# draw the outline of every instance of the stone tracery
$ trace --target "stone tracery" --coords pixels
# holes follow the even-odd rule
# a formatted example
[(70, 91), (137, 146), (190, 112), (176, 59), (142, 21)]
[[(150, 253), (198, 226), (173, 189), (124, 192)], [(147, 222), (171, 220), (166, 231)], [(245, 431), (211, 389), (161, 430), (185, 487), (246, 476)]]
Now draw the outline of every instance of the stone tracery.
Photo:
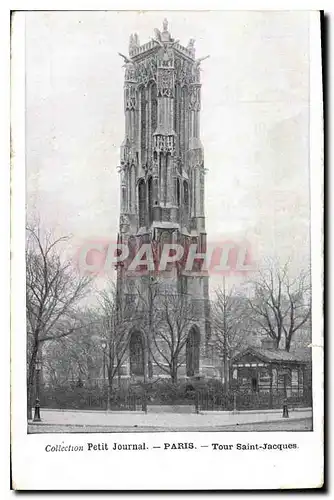
[[(131, 34), (129, 44), (129, 57), (121, 55), (125, 62), (124, 103), (125, 115), (125, 137), (121, 150), (121, 209), (119, 242), (129, 245), (130, 239), (155, 245), (157, 241), (163, 242), (163, 234), (167, 234), (169, 242), (181, 242), (184, 237), (194, 242), (205, 240), (203, 149), (200, 142), (199, 119), (201, 100), (200, 65), (204, 58), (195, 59), (195, 42), (192, 38), (185, 48), (168, 32), (168, 24), (165, 20), (161, 31), (155, 28), (154, 39), (140, 46), (138, 35)], [(198, 338), (193, 333), (188, 343), (188, 372), (194, 375), (198, 372), (200, 338), (207, 339), (206, 329), (207, 319), (203, 317), (203, 323), (198, 332)], [(147, 360), (142, 360), (141, 339), (139, 335), (133, 337), (130, 370), (146, 376)], [(124, 268), (118, 267), (120, 290), (127, 279)], [(182, 276), (181, 266), (177, 272), (187, 290), (187, 276)], [(200, 292), (201, 300), (208, 300), (207, 287)]]

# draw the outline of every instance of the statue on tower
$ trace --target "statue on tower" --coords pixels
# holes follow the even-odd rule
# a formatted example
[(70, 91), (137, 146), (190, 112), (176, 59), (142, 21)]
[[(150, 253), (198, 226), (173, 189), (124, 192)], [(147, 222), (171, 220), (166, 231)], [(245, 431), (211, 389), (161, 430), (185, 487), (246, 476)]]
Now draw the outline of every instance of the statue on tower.
[(195, 39), (191, 38), (188, 43), (187, 48), (191, 53), (192, 57), (195, 58)]
[(134, 36), (134, 42), (136, 47), (139, 47), (140, 45), (139, 37), (137, 33), (134, 33), (133, 38)]
[(158, 28), (154, 28), (154, 36), (155, 34), (154, 40), (158, 42), (161, 42), (161, 33), (159, 29)]
[(168, 30), (168, 22), (166, 18), (165, 18), (163, 22), (163, 30), (161, 34), (161, 41), (164, 42), (168, 42), (172, 41), (170, 34)]
[(135, 49), (137, 49), (139, 46), (139, 38), (137, 33), (133, 33), (135, 34), (131, 34), (129, 40), (129, 54), (131, 55)]

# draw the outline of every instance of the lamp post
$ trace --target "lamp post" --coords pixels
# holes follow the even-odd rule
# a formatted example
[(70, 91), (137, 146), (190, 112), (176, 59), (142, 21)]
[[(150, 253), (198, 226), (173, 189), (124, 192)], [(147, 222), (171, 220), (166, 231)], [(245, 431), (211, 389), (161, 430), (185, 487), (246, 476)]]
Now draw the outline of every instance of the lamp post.
[(106, 349), (107, 345), (106, 341), (103, 340), (101, 344), (101, 345), (103, 352), (103, 386), (105, 386), (106, 374)]
[[(107, 341), (103, 340), (101, 343), (101, 346), (103, 350), (103, 375), (104, 387), (107, 387), (107, 411), (111, 410), (110, 409), (110, 399), (111, 383), (109, 379), (110, 361), (110, 343), (109, 346), (109, 360), (107, 363), (106, 356), (106, 352), (108, 345)], [(106, 383), (106, 372), (108, 369), (107, 384)]]
[(36, 385), (36, 396), (34, 412), (34, 417), (33, 421), (36, 422), (41, 422), (40, 411), (40, 380), (41, 362), (38, 358), (35, 363), (36, 377), (35, 381)]

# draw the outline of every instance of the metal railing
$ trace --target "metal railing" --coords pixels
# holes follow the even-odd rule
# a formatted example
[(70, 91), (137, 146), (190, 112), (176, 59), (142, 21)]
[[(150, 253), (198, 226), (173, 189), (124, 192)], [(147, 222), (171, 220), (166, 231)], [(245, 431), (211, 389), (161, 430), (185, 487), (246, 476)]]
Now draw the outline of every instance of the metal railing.
[(241, 393), (236, 391), (230, 392), (226, 394), (214, 393), (210, 393), (210, 391), (198, 390), (195, 395), (195, 411), (225, 411), (240, 410), (275, 409), (281, 409), (286, 399), (289, 408), (306, 407), (312, 406), (312, 399), (310, 391), (304, 391), (302, 395), (286, 397), (283, 392), (274, 394), (257, 392), (252, 393), (246, 392)]

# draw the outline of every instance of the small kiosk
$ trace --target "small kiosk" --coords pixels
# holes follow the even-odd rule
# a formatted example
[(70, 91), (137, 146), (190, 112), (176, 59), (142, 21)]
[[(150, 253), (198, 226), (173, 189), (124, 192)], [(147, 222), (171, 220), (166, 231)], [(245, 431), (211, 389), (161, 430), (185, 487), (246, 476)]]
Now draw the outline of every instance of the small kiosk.
[(231, 361), (231, 369), (230, 378), (232, 387), (237, 395), (237, 405), (241, 410), (241, 407), (265, 408), (272, 408), (281, 407), (284, 399), (286, 399), (297, 406), (302, 406), (310, 396), (310, 392), (305, 382), (305, 375), (307, 371), (308, 362), (295, 354), (291, 353), (275, 348), (274, 340), (267, 339), (262, 341), (262, 347), (249, 347), (235, 356)]

